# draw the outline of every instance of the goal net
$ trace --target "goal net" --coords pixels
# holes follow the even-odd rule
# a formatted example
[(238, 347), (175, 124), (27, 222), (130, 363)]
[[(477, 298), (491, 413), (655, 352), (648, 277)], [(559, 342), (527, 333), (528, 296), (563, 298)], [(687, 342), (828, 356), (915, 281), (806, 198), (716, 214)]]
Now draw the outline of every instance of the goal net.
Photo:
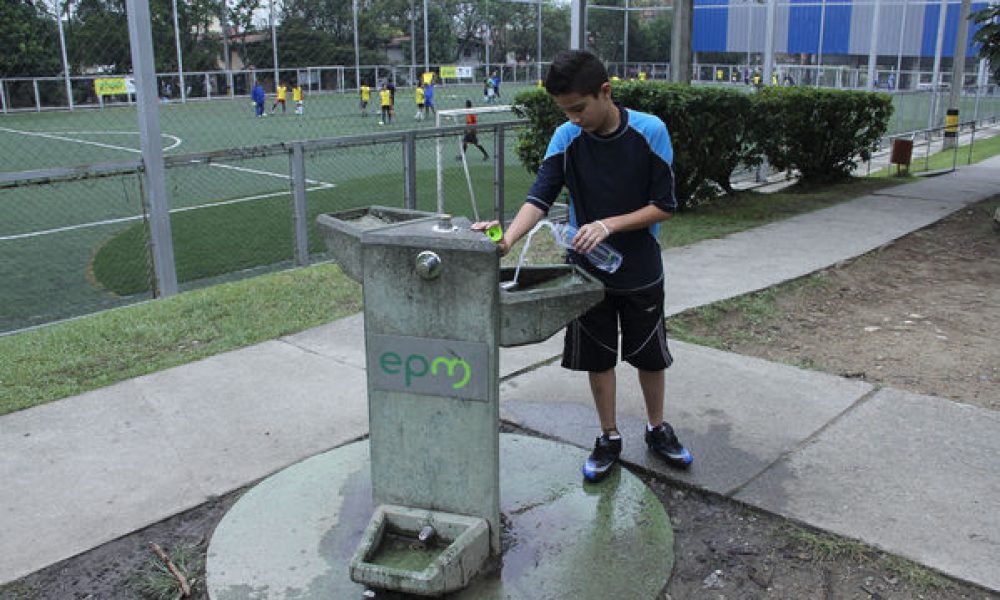
[[(511, 105), (487, 105), (468, 108), (450, 109), (436, 111), (435, 127), (465, 124), (467, 115), (476, 115), (477, 129), (492, 122), (509, 120), (514, 117)], [(437, 209), (439, 213), (445, 212), (444, 205), (444, 144), (451, 138), (445, 139), (438, 137), (436, 143), (436, 163)], [(469, 197), (473, 216), (476, 221), (480, 220), (474, 189), (469, 170), (468, 161), (463, 148), (464, 135), (455, 136), (458, 152), (468, 189)]]

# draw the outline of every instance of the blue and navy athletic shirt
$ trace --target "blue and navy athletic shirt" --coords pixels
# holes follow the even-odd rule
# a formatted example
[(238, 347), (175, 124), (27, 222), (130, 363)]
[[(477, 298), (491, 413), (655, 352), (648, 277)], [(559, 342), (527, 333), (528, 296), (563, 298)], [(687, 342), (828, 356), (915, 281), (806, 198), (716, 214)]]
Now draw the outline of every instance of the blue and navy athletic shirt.
[[(673, 154), (669, 134), (664, 123), (656, 116), (618, 106), (621, 116), (619, 129), (606, 137), (586, 132), (568, 121), (556, 130), (526, 201), (547, 213), (564, 185), (569, 190), (571, 222), (577, 226), (613, 216), (629, 213), (652, 204), (671, 214), (677, 209), (672, 164)], [(625, 291), (645, 288), (662, 281), (663, 269), (657, 237), (658, 224), (646, 229), (613, 233), (606, 241), (624, 255), (621, 267), (613, 275), (597, 269), (570, 251), (570, 260), (582, 266), (599, 278), (610, 290)]]

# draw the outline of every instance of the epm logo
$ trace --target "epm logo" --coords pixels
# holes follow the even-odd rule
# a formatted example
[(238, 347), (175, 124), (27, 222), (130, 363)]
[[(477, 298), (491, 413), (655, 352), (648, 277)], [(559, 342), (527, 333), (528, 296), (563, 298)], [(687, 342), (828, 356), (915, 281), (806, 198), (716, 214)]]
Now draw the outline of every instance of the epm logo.
[[(448, 379), (455, 382), (451, 384), (452, 389), (460, 389), (466, 387), (472, 375), (472, 370), (467, 361), (459, 357), (450, 358), (443, 356), (438, 356), (431, 359), (421, 354), (410, 354), (403, 358), (399, 353), (392, 351), (386, 351), (380, 355), (378, 367), (384, 373), (390, 375), (403, 374), (405, 387), (409, 388), (415, 379), (427, 376), (429, 371), (431, 376), (438, 376), (442, 367)], [(455, 381), (456, 369), (462, 375)]]
[(446, 396), (472, 400), (487, 400), (488, 368), (488, 349), (485, 343), (374, 334), (368, 338), (368, 371), (373, 390), (406, 392), (425, 395)]

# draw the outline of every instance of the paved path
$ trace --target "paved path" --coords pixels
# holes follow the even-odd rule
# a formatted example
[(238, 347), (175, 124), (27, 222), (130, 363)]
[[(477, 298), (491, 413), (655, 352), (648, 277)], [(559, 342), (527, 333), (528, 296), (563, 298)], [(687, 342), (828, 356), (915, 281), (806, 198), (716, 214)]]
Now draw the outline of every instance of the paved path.
[[(0, 583), (7, 582), (202, 503), (310, 456), (364, 435), (367, 431), (362, 318), (356, 315), (327, 325), (0, 418)], [(842, 535), (862, 540), (966, 580), (1000, 591), (1000, 413), (691, 345), (673, 343), (677, 363), (668, 376), (668, 413), (698, 460), (690, 473), (665, 472), (667, 476)], [(767, 287), (869, 251), (1000, 190), (1000, 158), (949, 175), (900, 186), (837, 206), (723, 238), (665, 252), (669, 314)], [(502, 415), (511, 421), (583, 446), (591, 446), (596, 422), (584, 378), (545, 363), (561, 351), (560, 335), (541, 344), (502, 351)], [(662, 472), (663, 468), (647, 458), (641, 439), (643, 412), (634, 378), (621, 377), (620, 410), (626, 461)]]

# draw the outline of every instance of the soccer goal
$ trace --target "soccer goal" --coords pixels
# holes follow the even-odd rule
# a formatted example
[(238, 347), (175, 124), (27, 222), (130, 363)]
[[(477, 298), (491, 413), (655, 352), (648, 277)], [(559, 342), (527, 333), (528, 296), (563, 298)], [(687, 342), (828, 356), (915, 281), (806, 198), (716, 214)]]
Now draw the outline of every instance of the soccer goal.
[[(440, 110), (436, 112), (435, 127), (463, 124), (467, 122), (466, 117), (474, 114), (479, 125), (479, 115), (507, 114), (513, 115), (511, 105), (488, 105), (476, 107)], [(444, 213), (444, 173), (443, 150), (444, 140), (439, 137), (436, 142), (436, 165), (437, 209), (438, 213)], [(470, 201), (475, 221), (480, 221), (475, 194), (469, 170), (467, 158), (462, 148), (464, 135), (456, 137), (458, 154), (461, 161), (468, 189)]]

